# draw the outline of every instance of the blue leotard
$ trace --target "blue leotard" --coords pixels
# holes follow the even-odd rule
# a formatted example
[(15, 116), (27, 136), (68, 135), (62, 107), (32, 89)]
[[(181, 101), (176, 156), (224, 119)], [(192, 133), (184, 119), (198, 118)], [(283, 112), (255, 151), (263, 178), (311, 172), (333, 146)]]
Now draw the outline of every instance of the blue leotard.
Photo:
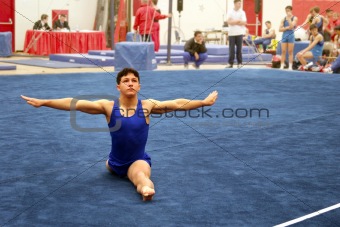
[[(315, 24), (318, 29), (318, 32), (321, 34), (323, 34), (323, 19), (320, 15), (320, 21), (319, 22)], [(309, 25), (310, 23), (311, 25), (314, 18), (312, 15), (309, 21)]]
[[(294, 29), (284, 31), (283, 33), (282, 40), (281, 42), (284, 43), (293, 43), (295, 42), (295, 38), (294, 31), (295, 27), (294, 25)], [(288, 27), (289, 25), (289, 23), (285, 16), (284, 21), (284, 27)], [(294, 21), (294, 15), (291, 19), (291, 21)]]
[(320, 20), (316, 25), (318, 29), (318, 32), (323, 35), (323, 20), (321, 16), (320, 19)]
[[(314, 62), (317, 62), (318, 61), (320, 56), (322, 56), (322, 52), (324, 43), (324, 41), (319, 41), (313, 48), (311, 51), (313, 55)], [(312, 41), (311, 39), (312, 43), (314, 40), (314, 36), (312, 36)]]
[(149, 126), (146, 122), (141, 102), (141, 100), (138, 100), (137, 108), (133, 116), (127, 117), (122, 116), (120, 111), (119, 104), (119, 100), (115, 100), (109, 124), (108, 123), (109, 128), (114, 128), (120, 121), (121, 125), (119, 129), (115, 130), (111, 130), (110, 134), (112, 142), (110, 155), (109, 156), (108, 163), (112, 170), (117, 174), (122, 177), (127, 175), (127, 171), (131, 164), (137, 160), (145, 160), (151, 167), (151, 159), (147, 153), (145, 152), (145, 148), (148, 136)]

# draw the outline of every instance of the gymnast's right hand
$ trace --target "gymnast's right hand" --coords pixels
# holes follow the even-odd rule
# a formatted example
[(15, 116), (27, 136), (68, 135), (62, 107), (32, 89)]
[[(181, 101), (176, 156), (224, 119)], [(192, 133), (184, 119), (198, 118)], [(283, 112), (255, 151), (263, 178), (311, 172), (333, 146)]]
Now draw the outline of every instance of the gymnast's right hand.
[(42, 106), (43, 104), (43, 100), (38, 99), (25, 96), (21, 95), (22, 99), (26, 100), (27, 102), (27, 104), (29, 104), (37, 108)]

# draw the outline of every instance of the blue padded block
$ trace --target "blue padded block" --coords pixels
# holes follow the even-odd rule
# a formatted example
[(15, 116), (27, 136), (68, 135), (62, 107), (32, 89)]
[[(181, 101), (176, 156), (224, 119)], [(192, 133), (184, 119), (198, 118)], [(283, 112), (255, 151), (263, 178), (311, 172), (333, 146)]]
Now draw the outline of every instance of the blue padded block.
[[(229, 46), (224, 45), (210, 44), (206, 44), (207, 50), (208, 55), (229, 55)], [(242, 46), (242, 53), (246, 54), (250, 54), (255, 53), (255, 51), (254, 47), (246, 46)], [(184, 51), (184, 44), (173, 44), (172, 46), (171, 44), (171, 49), (176, 50), (180, 50)], [(167, 45), (161, 45), (160, 48), (160, 50), (165, 49), (167, 49)], [(236, 53), (236, 48), (235, 51)]]
[(133, 33), (135, 32), (128, 32), (126, 36), (126, 41), (129, 42), (141, 42), (141, 36), (138, 34)]
[[(179, 50), (171, 49), (171, 56), (183, 56), (184, 51), (183, 50)], [(167, 56), (167, 49), (161, 49), (157, 52), (155, 52), (155, 55), (158, 56)]]
[[(256, 53), (255, 50), (255, 48), (251, 46), (242, 46), (242, 54), (251, 54)], [(229, 46), (227, 46), (227, 55), (229, 55)], [(236, 52), (236, 47), (235, 49), (235, 54)]]
[(110, 57), (114, 57), (115, 55), (115, 51), (113, 50), (92, 50), (88, 51), (88, 54), (91, 55), (106, 56)]
[(155, 57), (154, 46), (153, 42), (120, 42), (116, 44), (115, 55), (115, 59), (114, 63), (115, 71), (119, 71), (126, 67), (133, 68), (139, 71), (148, 70), (153, 70), (157, 68), (157, 62)]
[(224, 45), (210, 44), (206, 44), (207, 52), (208, 55), (227, 55), (229, 54), (229, 50), (228, 46)]
[[(295, 42), (294, 45), (294, 52), (293, 50), (294, 58), (296, 54), (300, 51), (304, 49), (308, 46), (310, 42), (308, 41), (298, 41), (300, 42)], [(276, 53), (278, 54), (276, 55), (281, 55), (281, 43), (279, 43), (277, 47)], [(288, 52), (287, 55), (288, 57)]]
[(16, 66), (14, 65), (0, 65), (0, 70), (16, 70)]
[[(260, 54), (262, 55), (256, 54), (244, 54), (242, 55), (243, 59), (243, 63), (248, 63), (249, 61), (250, 65), (253, 62), (271, 62), (272, 58), (272, 54)], [(205, 62), (206, 63), (210, 63), (227, 64), (228, 62), (229, 57), (226, 55), (208, 55), (208, 57)], [(172, 64), (177, 64), (181, 63), (184, 64), (184, 61), (182, 56), (171, 56), (170, 59)], [(167, 59), (167, 56), (156, 56), (157, 62), (162, 64), (166, 63)], [(236, 64), (236, 60), (235, 58), (235, 62)]]
[(12, 55), (12, 33), (10, 32), (0, 32), (0, 57), (7, 57)]
[(97, 56), (93, 55), (81, 54), (83, 55), (77, 54), (51, 54), (49, 57), (50, 60), (56, 61), (67, 62), (83, 64), (87, 64), (101, 66), (113, 66), (114, 64), (114, 58), (112, 57)]

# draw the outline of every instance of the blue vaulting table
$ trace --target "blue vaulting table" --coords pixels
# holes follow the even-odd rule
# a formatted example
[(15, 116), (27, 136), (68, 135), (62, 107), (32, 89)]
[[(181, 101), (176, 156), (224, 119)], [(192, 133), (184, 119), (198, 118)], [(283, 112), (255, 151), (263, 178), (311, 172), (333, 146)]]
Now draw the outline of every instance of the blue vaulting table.
[(154, 44), (151, 42), (120, 42), (116, 44), (115, 55), (115, 59), (114, 63), (115, 71), (119, 71), (124, 68), (129, 67), (133, 68), (137, 70), (153, 70), (157, 68), (157, 64), (155, 56), (154, 48)]
[[(300, 42), (295, 42), (294, 45), (294, 58), (296, 54), (300, 51), (304, 49), (309, 45), (310, 41), (298, 41)], [(277, 49), (277, 54), (280, 55), (281, 55), (281, 43), (279, 43)], [(288, 56), (288, 51), (287, 53), (287, 58)]]
[(10, 32), (0, 32), (0, 57), (7, 57), (12, 55), (12, 33)]

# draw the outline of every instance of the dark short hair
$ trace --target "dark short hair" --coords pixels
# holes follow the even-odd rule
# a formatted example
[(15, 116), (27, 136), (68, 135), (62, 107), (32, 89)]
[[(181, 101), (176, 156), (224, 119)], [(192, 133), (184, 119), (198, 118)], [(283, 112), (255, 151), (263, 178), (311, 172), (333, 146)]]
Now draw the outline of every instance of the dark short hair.
[(120, 84), (122, 77), (126, 76), (130, 73), (134, 74), (134, 76), (138, 78), (138, 82), (140, 83), (140, 79), (139, 74), (135, 69), (131, 68), (125, 68), (123, 69), (117, 74), (116, 81), (117, 84)]
[(313, 7), (312, 10), (313, 10), (317, 13), (321, 12), (320, 11), (320, 8), (317, 6)]
[(65, 17), (66, 19), (66, 15), (64, 14), (60, 14), (60, 17)]
[(158, 0), (152, 0), (152, 2), (155, 6), (156, 5), (158, 4)]
[(271, 24), (271, 21), (267, 21), (264, 23), (268, 23)]
[(41, 16), (41, 20), (47, 19), (48, 17), (48, 15), (46, 14), (42, 14)]
[(333, 10), (329, 8), (327, 10), (326, 8), (326, 13), (333, 12)]
[(340, 25), (339, 25), (335, 27), (334, 26), (334, 30), (340, 31)]
[(291, 6), (286, 6), (285, 9), (288, 10), (286, 9), (293, 10), (293, 7)]
[(194, 34), (195, 37), (200, 34), (202, 34), (202, 32), (200, 31), (195, 31)]
[(315, 29), (319, 28), (314, 24), (311, 24), (309, 28), (309, 30), (310, 30), (317, 28)]
[(234, 4), (238, 2), (241, 2), (241, 0), (234, 0)]

